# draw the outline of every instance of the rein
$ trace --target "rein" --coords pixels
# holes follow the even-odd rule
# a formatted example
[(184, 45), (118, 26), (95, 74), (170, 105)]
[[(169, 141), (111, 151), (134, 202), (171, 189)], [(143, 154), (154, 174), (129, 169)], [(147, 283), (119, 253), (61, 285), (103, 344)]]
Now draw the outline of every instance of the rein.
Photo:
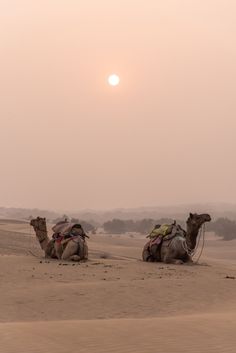
[(186, 239), (182, 244), (182, 245), (187, 254), (192, 257), (195, 256), (199, 247), (201, 237), (203, 239), (202, 242), (202, 246), (198, 257), (196, 261), (195, 260), (196, 265), (198, 263), (201, 256), (202, 255), (205, 244), (205, 222), (201, 227), (199, 233), (201, 234), (199, 234), (197, 243), (194, 249), (190, 249), (187, 244)]
[(200, 230), (200, 232), (198, 244), (199, 245), (200, 240), (201, 236), (203, 240), (202, 241), (202, 246), (198, 257), (196, 261), (195, 260), (196, 265), (198, 263), (201, 256), (202, 255), (205, 244), (205, 223), (204, 223)]

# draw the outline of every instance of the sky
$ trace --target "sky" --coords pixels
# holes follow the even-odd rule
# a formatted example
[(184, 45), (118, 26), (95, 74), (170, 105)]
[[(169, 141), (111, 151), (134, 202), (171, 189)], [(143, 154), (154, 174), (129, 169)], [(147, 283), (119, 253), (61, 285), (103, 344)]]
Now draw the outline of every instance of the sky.
[[(0, 0), (0, 181), (1, 206), (16, 207), (30, 207), (59, 210), (104, 209), (214, 202), (226, 202), (235, 203), (236, 187), (236, 141), (235, 137), (236, 125), (236, 0), (40, 0)], [(107, 84), (108, 74), (117, 73), (120, 78), (120, 86), (112, 87)]]

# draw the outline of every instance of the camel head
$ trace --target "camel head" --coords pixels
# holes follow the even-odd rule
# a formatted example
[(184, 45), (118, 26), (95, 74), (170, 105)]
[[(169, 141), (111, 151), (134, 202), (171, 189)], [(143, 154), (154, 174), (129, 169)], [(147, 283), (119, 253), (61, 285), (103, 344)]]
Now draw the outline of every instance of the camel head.
[(210, 222), (211, 220), (211, 218), (209, 214), (199, 214), (193, 213), (195, 214), (190, 213), (189, 216), (189, 218), (187, 220), (187, 230), (186, 237), (189, 248), (194, 249), (196, 245), (196, 240), (200, 229), (202, 225), (206, 222)]
[(189, 216), (187, 220), (187, 227), (189, 232), (194, 236), (194, 235), (197, 236), (198, 232), (201, 227), (205, 222), (209, 222), (211, 221), (211, 217), (209, 214), (205, 213), (201, 214), (193, 213), (189, 213)]
[(33, 226), (34, 230), (37, 231), (47, 231), (46, 224), (46, 218), (36, 217), (38, 218), (33, 219), (30, 221), (30, 225)]
[(188, 218), (187, 223), (191, 228), (195, 230), (200, 228), (205, 222), (210, 222), (211, 220), (211, 218), (209, 214), (199, 214), (193, 213), (195, 214), (190, 213)]

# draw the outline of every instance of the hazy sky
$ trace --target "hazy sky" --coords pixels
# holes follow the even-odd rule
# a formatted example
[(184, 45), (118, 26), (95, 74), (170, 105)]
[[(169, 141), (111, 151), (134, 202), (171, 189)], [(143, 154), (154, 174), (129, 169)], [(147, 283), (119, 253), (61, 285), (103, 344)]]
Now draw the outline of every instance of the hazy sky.
[[(0, 185), (0, 205), (60, 209), (106, 208), (202, 202), (235, 202), (236, 188), (236, 98), (236, 0), (39, 0), (0, 0), (0, 160), (1, 164)], [(115, 71), (122, 79), (118, 88), (110, 87), (107, 83), (107, 76)]]

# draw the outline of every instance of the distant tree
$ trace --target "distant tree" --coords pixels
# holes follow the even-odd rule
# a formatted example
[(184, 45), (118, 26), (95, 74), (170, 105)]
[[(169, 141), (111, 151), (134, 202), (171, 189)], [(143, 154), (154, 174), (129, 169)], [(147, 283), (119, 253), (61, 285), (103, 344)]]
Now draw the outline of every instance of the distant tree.
[(113, 219), (112, 221), (108, 221), (103, 224), (104, 231), (107, 233), (121, 234), (126, 232), (125, 225), (125, 221), (118, 219)]
[(136, 230), (136, 222), (135, 222), (132, 220), (126, 220), (124, 221), (125, 227), (125, 232), (135, 232)]
[(208, 227), (207, 225), (207, 230), (214, 231), (216, 235), (220, 236), (221, 237), (225, 240), (231, 240), (236, 239), (236, 222), (227, 218), (218, 218), (216, 221), (209, 223)]
[(153, 228), (155, 224), (155, 221), (152, 219), (143, 219), (139, 221), (136, 221), (136, 226), (135, 228), (136, 232), (137, 232), (141, 234), (146, 234), (150, 232)]
[(155, 224), (162, 224), (166, 223), (169, 224), (173, 223), (173, 220), (171, 219), (166, 218), (166, 219), (163, 218), (158, 220), (150, 219), (143, 219), (135, 221), (131, 220), (127, 220), (113, 219), (112, 221), (108, 221), (103, 224), (103, 227), (106, 233), (123, 234), (127, 232), (134, 232), (142, 234), (148, 234), (154, 228)]

